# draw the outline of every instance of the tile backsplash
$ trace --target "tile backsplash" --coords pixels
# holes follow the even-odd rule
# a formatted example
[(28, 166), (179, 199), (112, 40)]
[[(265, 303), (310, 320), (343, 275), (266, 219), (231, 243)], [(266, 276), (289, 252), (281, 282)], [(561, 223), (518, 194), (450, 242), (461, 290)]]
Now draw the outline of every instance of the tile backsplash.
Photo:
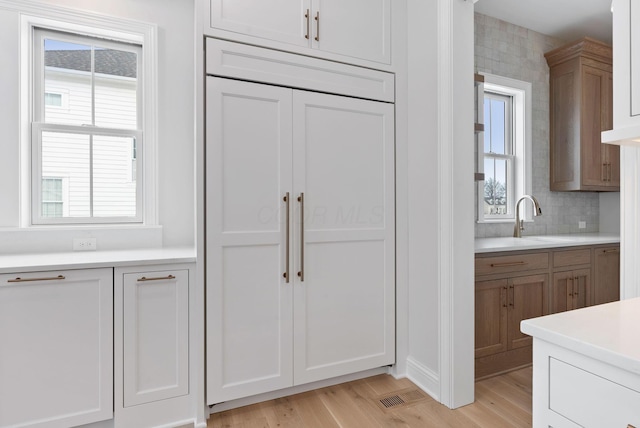
[[(539, 200), (543, 215), (535, 218), (533, 222), (525, 223), (524, 235), (532, 235), (589, 232), (599, 232), (599, 194), (594, 192), (551, 192), (549, 186), (549, 69), (543, 54), (570, 41), (557, 39), (492, 17), (475, 13), (475, 61), (476, 71), (489, 73), (532, 83), (532, 133), (533, 173), (532, 194)], [(479, 238), (484, 237), (509, 236), (513, 233), (513, 223), (475, 223), (475, 236)], [(586, 228), (579, 230), (579, 221), (586, 221)]]

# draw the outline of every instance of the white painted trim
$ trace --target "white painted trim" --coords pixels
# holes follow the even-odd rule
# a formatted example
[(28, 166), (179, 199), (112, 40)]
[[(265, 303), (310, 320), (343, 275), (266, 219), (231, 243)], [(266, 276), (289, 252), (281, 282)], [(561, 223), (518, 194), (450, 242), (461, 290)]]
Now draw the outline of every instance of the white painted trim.
[(473, 253), (474, 226), (473, 217), (474, 192), (473, 179), (473, 153), (470, 148), (474, 145), (473, 116), (473, 58), (474, 30), (473, 3), (457, 0), (438, 0), (438, 32), (437, 55), (438, 79), (438, 237), (439, 333), (439, 366), (440, 388), (439, 401), (452, 409), (474, 402), (474, 334)]
[(440, 391), (440, 380), (438, 374), (434, 372), (411, 357), (407, 358), (407, 378), (436, 400), (441, 402)]
[(389, 367), (381, 367), (347, 375), (305, 384), (282, 389), (252, 396), (229, 401), (210, 406), (210, 414), (216, 413), (261, 402), (275, 399), (296, 394), (339, 384), (382, 374), (389, 374)]
[(621, 218), (620, 233), (621, 241), (620, 246), (621, 250), (620, 269), (620, 295), (621, 299), (640, 297), (640, 280), (637, 260), (640, 253), (640, 229), (638, 224), (640, 217), (640, 168), (640, 148), (623, 146), (620, 151), (621, 163), (621, 175), (620, 202)]

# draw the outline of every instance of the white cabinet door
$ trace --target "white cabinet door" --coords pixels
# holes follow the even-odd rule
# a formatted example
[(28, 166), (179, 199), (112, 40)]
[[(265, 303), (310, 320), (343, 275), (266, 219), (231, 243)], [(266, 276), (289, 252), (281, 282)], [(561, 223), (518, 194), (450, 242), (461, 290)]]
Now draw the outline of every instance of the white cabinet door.
[(211, 77), (207, 77), (206, 202), (207, 290), (207, 402), (211, 404), (282, 388), (292, 385), (292, 284), (283, 277), (287, 267), (287, 244), (286, 203), (282, 198), (291, 191), (292, 133), (291, 90), (283, 88)]
[(113, 409), (113, 269), (87, 269), (80, 270), (0, 275), (0, 427), (43, 427), (52, 428), (82, 425), (112, 418)]
[(307, 21), (305, 17), (306, 12), (310, 7), (310, 0), (210, 0), (210, 18), (212, 27), (238, 33), (300, 46), (309, 46), (309, 39), (305, 37), (307, 33)]
[[(273, 48), (288, 50), (287, 45), (309, 49), (292, 49), (297, 52), (316, 56), (318, 51), (340, 55), (341, 62), (350, 62), (348, 58), (387, 64), (391, 64), (391, 0), (206, 0), (210, 28), (235, 33), (231, 34), (204, 32), (215, 36), (228, 38), (247, 43), (263, 44)], [(284, 44), (279, 46), (268, 43), (261, 43), (261, 40), (278, 42)]]
[(312, 27), (312, 46), (321, 50), (346, 56), (388, 64), (391, 62), (390, 47), (391, 0), (313, 0)]
[(134, 406), (142, 404), (189, 394), (189, 270), (158, 270), (124, 274), (122, 294), (123, 302), (123, 371), (124, 407)]
[(395, 345), (394, 162), (394, 106), (390, 104), (294, 90), (294, 192), (296, 196), (304, 193), (304, 212), (299, 202), (295, 206), (294, 245), (295, 267), (305, 275), (294, 287), (294, 352), (295, 358), (294, 381), (299, 384), (394, 363)]

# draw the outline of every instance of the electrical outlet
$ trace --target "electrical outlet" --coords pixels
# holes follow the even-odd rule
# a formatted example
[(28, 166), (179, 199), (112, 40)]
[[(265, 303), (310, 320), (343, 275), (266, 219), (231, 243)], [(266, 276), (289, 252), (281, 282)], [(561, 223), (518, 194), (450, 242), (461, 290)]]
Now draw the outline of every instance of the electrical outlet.
[(579, 221), (579, 229), (585, 229), (586, 227), (586, 221)]
[(97, 249), (97, 238), (73, 238), (73, 251), (91, 251)]

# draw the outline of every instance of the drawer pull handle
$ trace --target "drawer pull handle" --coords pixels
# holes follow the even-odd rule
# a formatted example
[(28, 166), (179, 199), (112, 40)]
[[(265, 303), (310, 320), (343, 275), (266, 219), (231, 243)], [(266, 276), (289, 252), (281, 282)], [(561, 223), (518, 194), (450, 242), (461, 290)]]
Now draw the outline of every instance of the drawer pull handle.
[(524, 261), (518, 261), (516, 262), (494, 263), (490, 264), (491, 267), (505, 267), (516, 266), (525, 265), (528, 263)]
[(620, 251), (617, 249), (610, 249), (606, 250), (603, 250), (604, 255), (605, 254), (610, 253), (614, 253)]
[(167, 275), (169, 276), (161, 277), (151, 277), (153, 278), (142, 277), (137, 279), (138, 282), (154, 281), (163, 280), (168, 280), (175, 279), (175, 276), (173, 275)]
[(46, 281), (61, 280), (65, 279), (65, 276), (61, 275), (54, 277), (31, 278), (24, 278), (16, 277), (15, 279), (11, 279), (6, 282), (10, 283), (30, 282), (39, 281)]

